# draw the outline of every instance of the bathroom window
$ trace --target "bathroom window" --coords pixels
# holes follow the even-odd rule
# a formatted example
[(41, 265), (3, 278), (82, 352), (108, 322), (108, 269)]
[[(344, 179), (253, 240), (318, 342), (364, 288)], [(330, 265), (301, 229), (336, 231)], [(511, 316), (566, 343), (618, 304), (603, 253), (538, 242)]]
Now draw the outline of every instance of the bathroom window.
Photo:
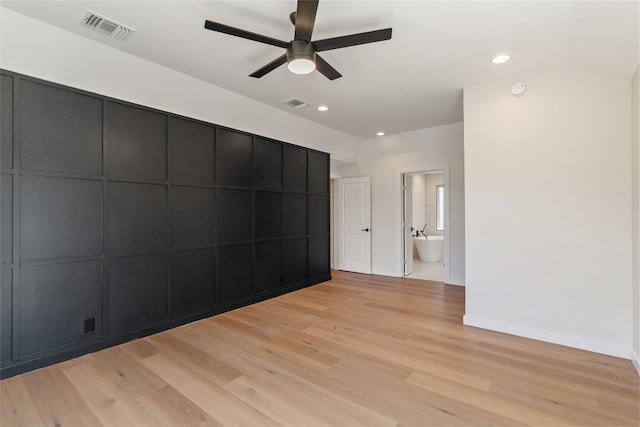
[(439, 184), (436, 188), (436, 231), (444, 231), (444, 186)]

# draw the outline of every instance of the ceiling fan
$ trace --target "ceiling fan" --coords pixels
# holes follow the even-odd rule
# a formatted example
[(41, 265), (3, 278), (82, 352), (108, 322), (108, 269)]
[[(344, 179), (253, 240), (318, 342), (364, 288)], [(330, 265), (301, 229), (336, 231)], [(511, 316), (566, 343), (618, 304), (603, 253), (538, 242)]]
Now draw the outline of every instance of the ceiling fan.
[(251, 77), (260, 78), (287, 62), (288, 68), (291, 72), (298, 74), (307, 74), (316, 69), (330, 80), (336, 79), (343, 76), (316, 53), (319, 52), (387, 40), (391, 38), (392, 28), (354, 34), (321, 40), (311, 41), (312, 34), (319, 0), (298, 0), (297, 11), (290, 13), (290, 19), (295, 28), (294, 39), (289, 42), (283, 41), (259, 34), (211, 21), (206, 19), (204, 26), (206, 29), (271, 45), (287, 49), (286, 53), (251, 74)]

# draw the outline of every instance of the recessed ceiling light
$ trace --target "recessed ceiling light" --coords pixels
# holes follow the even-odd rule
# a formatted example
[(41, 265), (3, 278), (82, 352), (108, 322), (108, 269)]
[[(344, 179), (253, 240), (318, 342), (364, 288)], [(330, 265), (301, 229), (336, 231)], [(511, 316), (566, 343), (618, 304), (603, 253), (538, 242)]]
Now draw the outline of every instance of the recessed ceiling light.
[(510, 60), (511, 58), (510, 56), (505, 54), (501, 54), (493, 58), (491, 62), (494, 64), (499, 64), (504, 63)]
[(376, 135), (379, 136), (384, 136), (385, 134), (385, 132), (380, 131), (379, 133), (378, 131)]
[(328, 110), (329, 108), (328, 107), (324, 105), (321, 105), (317, 107), (317, 110), (321, 112), (329, 111)]

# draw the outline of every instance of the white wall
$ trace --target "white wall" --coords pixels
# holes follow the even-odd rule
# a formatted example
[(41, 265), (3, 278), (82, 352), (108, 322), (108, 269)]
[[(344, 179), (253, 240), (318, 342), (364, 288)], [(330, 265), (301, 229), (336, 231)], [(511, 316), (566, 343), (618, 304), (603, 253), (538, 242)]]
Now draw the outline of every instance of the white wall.
[(402, 173), (441, 169), (448, 171), (449, 183), (449, 245), (445, 249), (445, 262), (448, 256), (449, 274), (445, 282), (464, 286), (465, 280), (464, 260), (465, 254), (463, 156), (462, 123), (426, 129), (365, 141), (359, 162), (354, 165), (342, 165), (341, 177), (371, 176), (372, 228), (372, 274), (401, 277), (402, 273), (401, 180)]
[(633, 230), (632, 234), (633, 290), (633, 355), (632, 359), (639, 374), (640, 374), (640, 108), (639, 104), (640, 92), (640, 68), (638, 68), (635, 73), (632, 79), (632, 193), (632, 218)]
[(9, 70), (104, 95), (225, 126), (324, 151), (345, 160), (355, 161), (360, 151), (362, 140), (304, 119), (178, 72), (17, 13), (5, 8), (0, 8), (0, 37), (1, 41), (0, 58), (0, 67)]
[[(631, 233), (630, 94), (628, 77), (567, 66), (560, 66), (464, 88), (464, 124), (466, 240), (466, 282), (467, 286), (465, 324), (521, 335), (628, 358), (631, 350)], [(524, 80), (529, 88), (523, 97), (515, 97), (509, 93), (513, 80)]]

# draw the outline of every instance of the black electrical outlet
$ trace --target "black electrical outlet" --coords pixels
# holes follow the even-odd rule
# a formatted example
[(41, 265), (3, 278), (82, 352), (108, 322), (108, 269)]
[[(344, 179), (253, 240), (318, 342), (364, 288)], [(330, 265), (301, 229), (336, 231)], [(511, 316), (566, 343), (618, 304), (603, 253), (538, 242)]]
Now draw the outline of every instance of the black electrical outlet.
[(278, 283), (282, 284), (284, 280), (283, 277), (283, 275), (279, 275), (278, 278)]
[(84, 320), (84, 332), (90, 332), (95, 330), (95, 318), (92, 317)]

